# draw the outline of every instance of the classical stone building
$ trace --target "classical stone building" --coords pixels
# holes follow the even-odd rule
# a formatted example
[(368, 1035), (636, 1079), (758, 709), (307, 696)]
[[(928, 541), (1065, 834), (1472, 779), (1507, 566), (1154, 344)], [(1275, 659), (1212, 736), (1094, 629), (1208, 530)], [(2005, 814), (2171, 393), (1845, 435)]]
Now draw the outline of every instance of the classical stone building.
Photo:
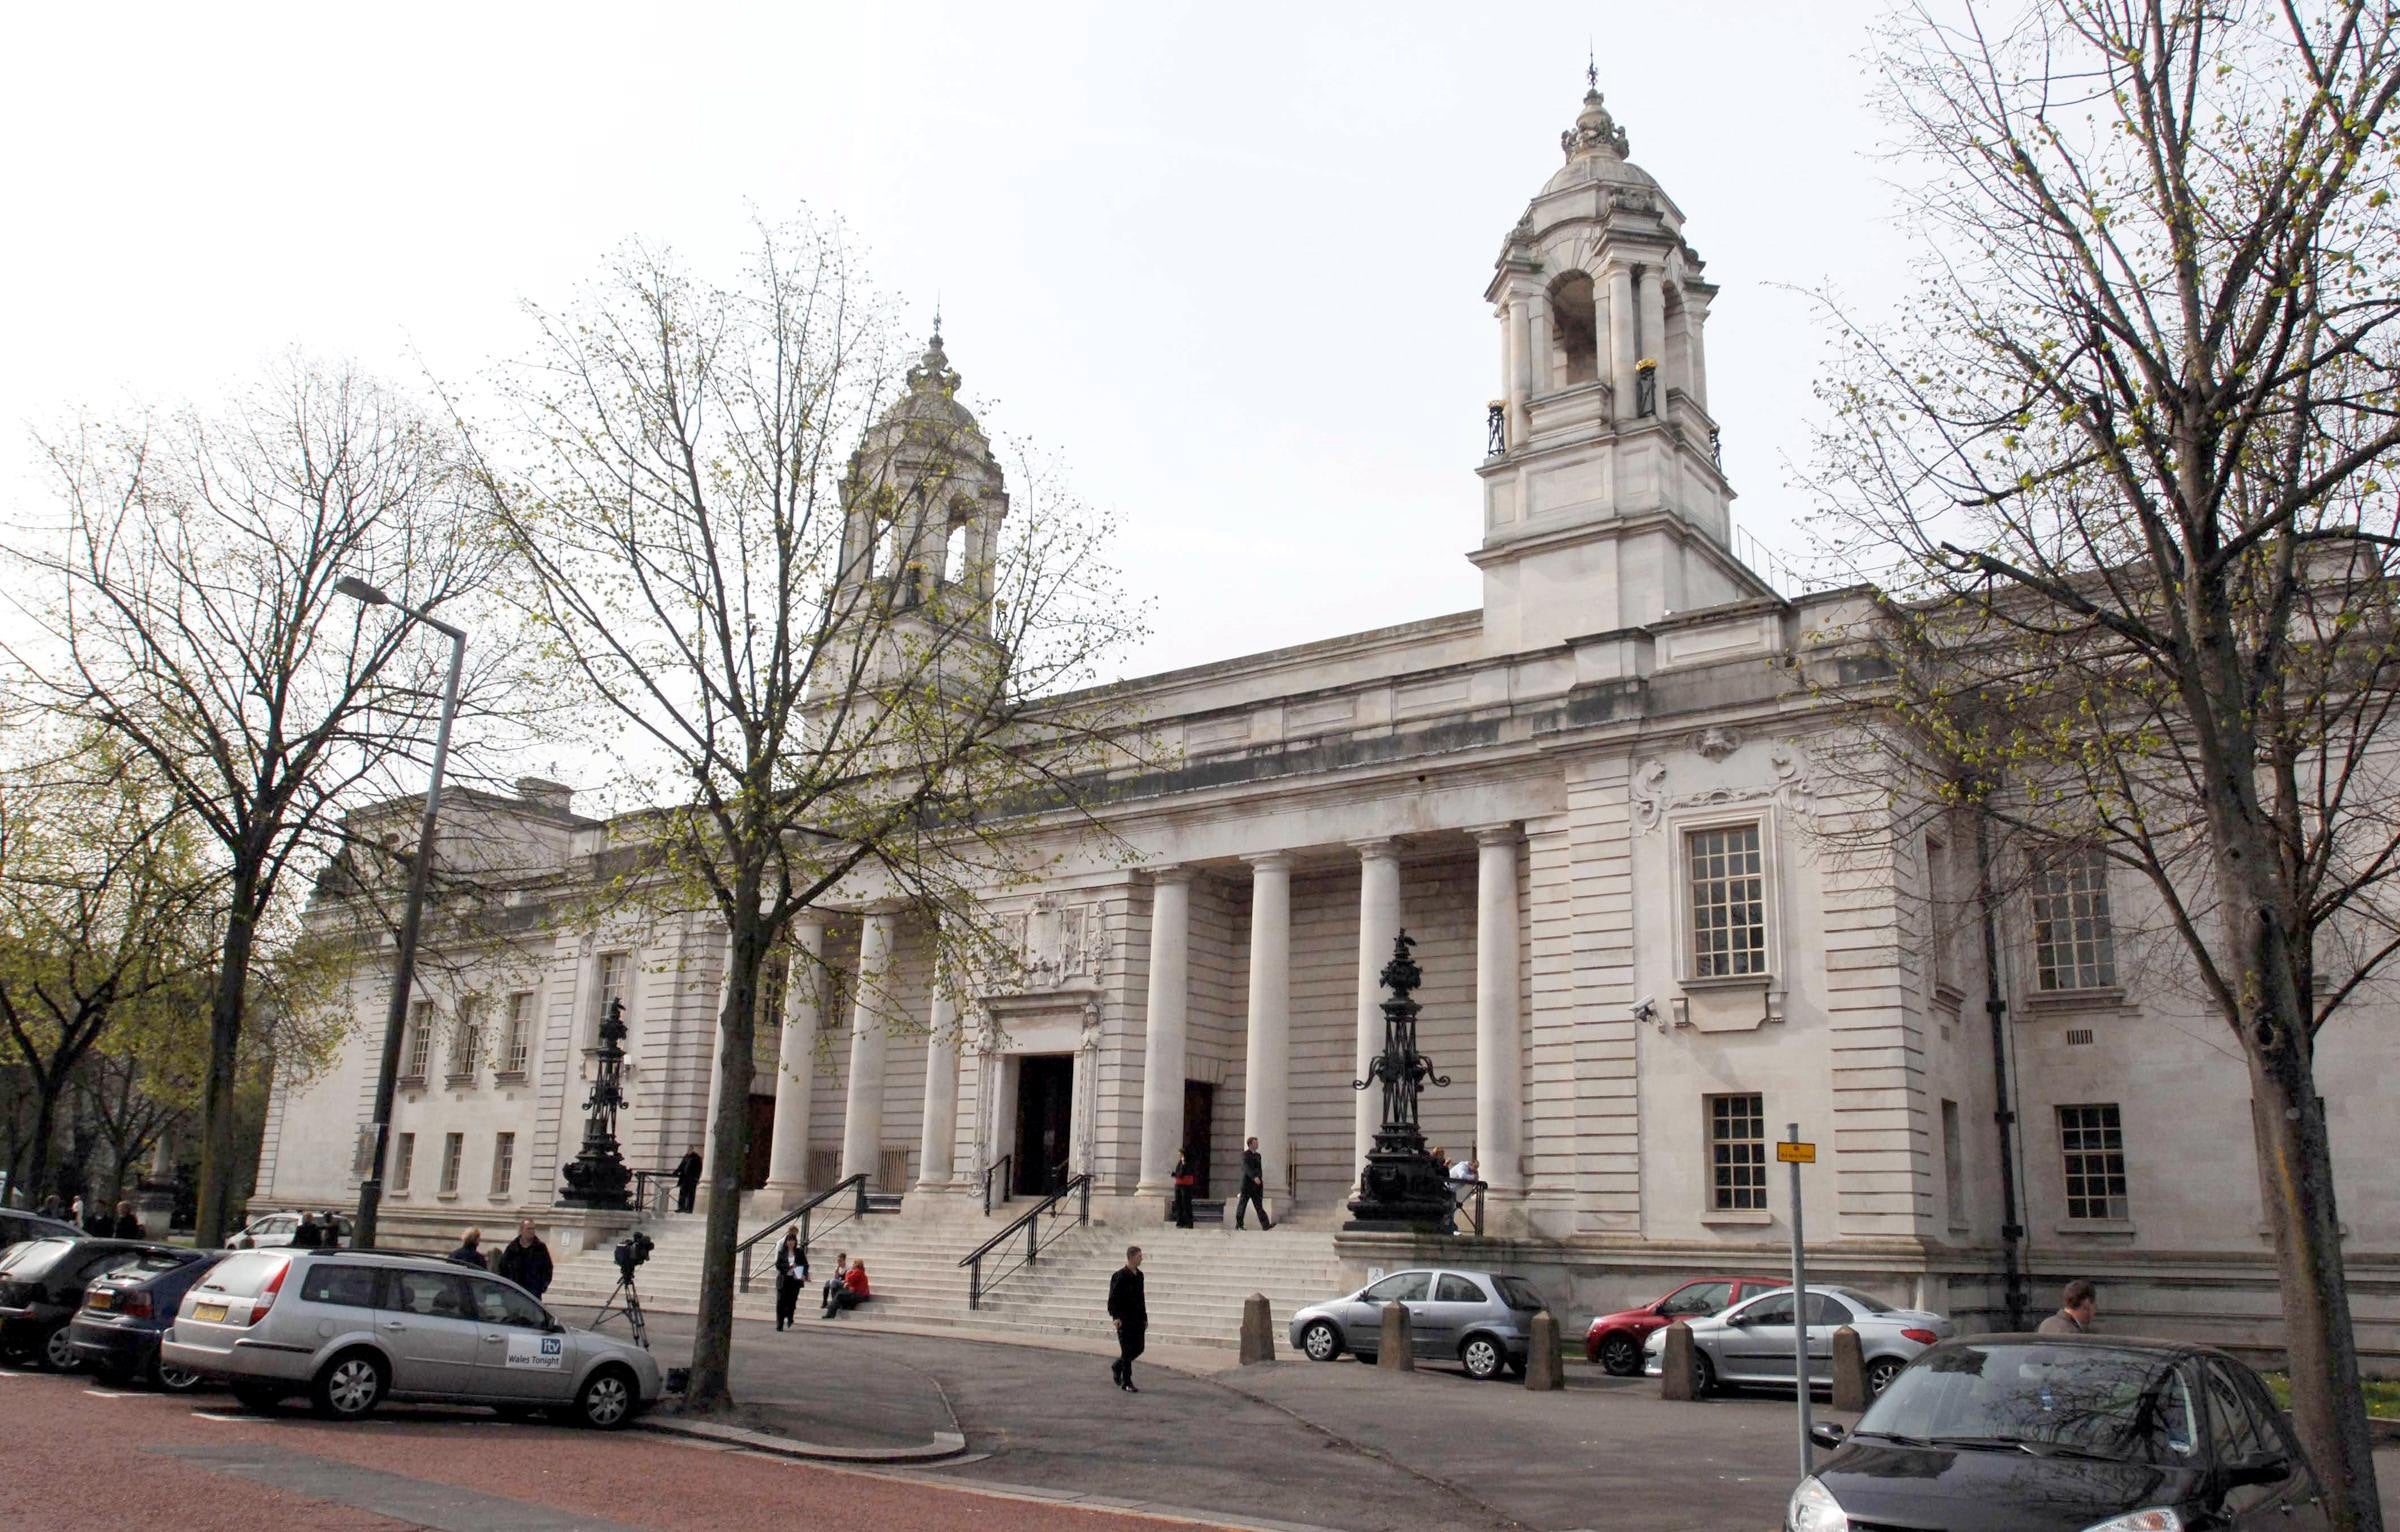
[[(1993, 910), (1988, 970), (1971, 826), (1896, 824), (1881, 792), (1829, 767), (1837, 720), (1800, 678), (1865, 606), (1858, 592), (1782, 595), (1734, 555), (1705, 362), (1712, 286), (1671, 197), (1640, 168), (1596, 91), (1563, 137), (1564, 161), (1503, 240), (1491, 285), (1503, 384), (1483, 462), (1477, 609), (1144, 678), (1122, 689), (1176, 753), (1173, 767), (1126, 774), (1105, 812), (1138, 864), (1036, 823), (1066, 859), (1042, 888), (993, 900), (1025, 957), (1026, 983), (976, 995), (967, 1015), (933, 993), (921, 919), (863, 895), (800, 932), (839, 967), (884, 977), (830, 1006), (795, 984), (753, 1098), (752, 1222), (856, 1172), (962, 1255), (1018, 1205), (985, 1215), (987, 1179), (1033, 1194), (1088, 1173), (1100, 1220), (1156, 1231), (1176, 1150), (1194, 1151), (1208, 1197), (1232, 1199), (1244, 1137), (1260, 1138), (1275, 1210), (1349, 1269), (1401, 1264), (1409, 1242), (1340, 1237), (1341, 1209), (1367, 1148), (1371, 1094), (1351, 1088), (1382, 1032), (1374, 978), (1404, 927), (1426, 974), (1421, 1041), (1450, 1084), (1424, 1096), (1428, 1138), (1481, 1168), (1486, 1222), (1471, 1259), (1533, 1273), (1580, 1318), (1700, 1271), (1782, 1269), (1790, 1208), (1770, 1143), (1791, 1123), (1820, 1149), (1805, 1186), (1817, 1270), (1979, 1323), (2000, 1317), (2012, 1249), (2038, 1311), (2064, 1276), (2100, 1277), (2114, 1325), (2273, 1343), (2276, 1301), (2241, 1061), (2213, 1018), (2142, 950), (2143, 898), (2097, 863), (2061, 864)], [(628, 1159), (662, 1167), (703, 1138), (723, 937), (710, 916), (558, 928), (530, 919), (471, 977), (434, 976), (407, 1045), (386, 1217), (427, 1234), (551, 1205), (577, 1140), (597, 1018), (620, 997), (632, 1025)], [(2374, 1367), (2391, 1361), (2400, 1200), (2379, 1168), (2400, 1140), (2389, 1105), (2394, 1048), (2382, 999), (2325, 1035), (2322, 1057), (2362, 1339)], [(358, 1037), (331, 1069), (277, 1091), (267, 1129), (262, 1202), (347, 1201), (388, 974), (357, 978)], [(474, 799), (451, 829), (571, 880), (624, 840), (623, 827), (577, 816), (563, 787), (531, 782), (521, 801)], [(958, 408), (937, 348), (903, 409)], [(2008, 1118), (2014, 1213), (2004, 1206), (2001, 1118)]]

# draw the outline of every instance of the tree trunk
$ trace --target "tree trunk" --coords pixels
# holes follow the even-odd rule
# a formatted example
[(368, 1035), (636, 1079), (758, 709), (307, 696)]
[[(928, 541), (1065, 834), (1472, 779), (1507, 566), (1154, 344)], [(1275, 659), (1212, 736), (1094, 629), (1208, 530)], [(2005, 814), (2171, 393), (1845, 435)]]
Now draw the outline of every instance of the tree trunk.
[(203, 1250), (221, 1247), (227, 1234), (231, 1175), (236, 1156), (235, 1087), (248, 972), (254, 947), (258, 877), (255, 863), (236, 870), (223, 955), (211, 1005), (209, 1054), (203, 1095), (199, 1179), (194, 1244)]
[(54, 1174), (50, 1159), (57, 1103), (63, 1091), (63, 1072), (48, 1080), (30, 1070), (36, 1099), (32, 1135), (27, 1147), (24, 1187), (29, 1195), (25, 1206), (35, 1207), (47, 1192)]
[(709, 1129), (706, 1181), (708, 1191), (699, 1302), (686, 1400), (687, 1409), (705, 1414), (730, 1402), (729, 1377), (741, 1172), (746, 1159), (749, 1134), (749, 1095), (753, 1078), (757, 994), (767, 946), (766, 924), (758, 908), (759, 875), (752, 870), (737, 880), (727, 960), (729, 966), (719, 1024), (717, 1114)]

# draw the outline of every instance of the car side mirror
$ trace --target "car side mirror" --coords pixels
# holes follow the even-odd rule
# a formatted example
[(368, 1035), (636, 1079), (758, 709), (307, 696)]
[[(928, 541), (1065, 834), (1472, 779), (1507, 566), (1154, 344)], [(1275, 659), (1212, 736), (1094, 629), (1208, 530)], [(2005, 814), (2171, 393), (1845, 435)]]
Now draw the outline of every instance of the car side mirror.
[(2227, 1466), (2226, 1476), (2231, 1486), (2269, 1485), (2279, 1483), (2291, 1475), (2293, 1467), (2290, 1459), (2280, 1454), (2261, 1454)]
[(1815, 1445), (1833, 1450), (1843, 1445), (1847, 1438), (1847, 1430), (1838, 1423), (1818, 1421), (1810, 1423), (1809, 1432), (1810, 1439)]

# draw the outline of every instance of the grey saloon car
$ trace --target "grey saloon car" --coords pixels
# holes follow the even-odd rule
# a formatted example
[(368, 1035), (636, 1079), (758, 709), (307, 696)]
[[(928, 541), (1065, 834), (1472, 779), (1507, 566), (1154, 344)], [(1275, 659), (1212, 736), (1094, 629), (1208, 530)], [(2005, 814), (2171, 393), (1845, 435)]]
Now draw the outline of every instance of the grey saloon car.
[(1383, 1306), (1397, 1301), (1408, 1309), (1413, 1353), (1421, 1361), (1459, 1361), (1473, 1378), (1490, 1379), (1505, 1370), (1523, 1374), (1532, 1318), (1546, 1307), (1536, 1290), (1515, 1275), (1462, 1269), (1413, 1269), (1386, 1276), (1353, 1293), (1306, 1307), (1296, 1313), (1289, 1328), (1293, 1347), (1315, 1361), (1330, 1361), (1347, 1352), (1371, 1363), (1379, 1354)]
[(511, 1281), (438, 1259), (392, 1252), (246, 1250), (227, 1255), (186, 1293), (159, 1350), (162, 1363), (226, 1381), (237, 1400), (252, 1408), (270, 1408), (284, 1397), (306, 1393), (320, 1414), (339, 1419), (362, 1417), (387, 1398), (490, 1405), (507, 1412), (545, 1411), (598, 1428), (619, 1427), (660, 1396), (662, 1373), (646, 1349), (558, 1322), (533, 1296)]
[[(1869, 1394), (1879, 1394), (1910, 1360), (1954, 1332), (1949, 1320), (1928, 1312), (1896, 1309), (1867, 1294), (1843, 1287), (1819, 1287), (1809, 1286), (1808, 1356), (1811, 1387), (1831, 1388), (1833, 1330), (1847, 1325), (1859, 1334)], [(1796, 1326), (1792, 1290), (1786, 1286), (1738, 1304), (1716, 1315), (1690, 1320), (1696, 1392), (1704, 1394), (1718, 1385), (1791, 1385), (1794, 1377)], [(1645, 1376), (1661, 1376), (1664, 1344), (1670, 1327), (1655, 1332), (1645, 1341)]]

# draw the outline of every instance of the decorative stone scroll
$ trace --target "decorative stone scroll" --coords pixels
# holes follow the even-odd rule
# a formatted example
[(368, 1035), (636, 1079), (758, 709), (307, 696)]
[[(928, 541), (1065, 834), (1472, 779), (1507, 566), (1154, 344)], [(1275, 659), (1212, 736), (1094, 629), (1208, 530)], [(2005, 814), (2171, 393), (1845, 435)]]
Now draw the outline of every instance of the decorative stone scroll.
[(1072, 981), (1092, 978), (1097, 974), (1104, 951), (1105, 923), (1100, 906), (1094, 903), (1068, 904), (1057, 894), (1039, 896), (1028, 909), (1006, 918), (1007, 941), (1017, 955), (1019, 981), (1023, 989), (1054, 989)]

